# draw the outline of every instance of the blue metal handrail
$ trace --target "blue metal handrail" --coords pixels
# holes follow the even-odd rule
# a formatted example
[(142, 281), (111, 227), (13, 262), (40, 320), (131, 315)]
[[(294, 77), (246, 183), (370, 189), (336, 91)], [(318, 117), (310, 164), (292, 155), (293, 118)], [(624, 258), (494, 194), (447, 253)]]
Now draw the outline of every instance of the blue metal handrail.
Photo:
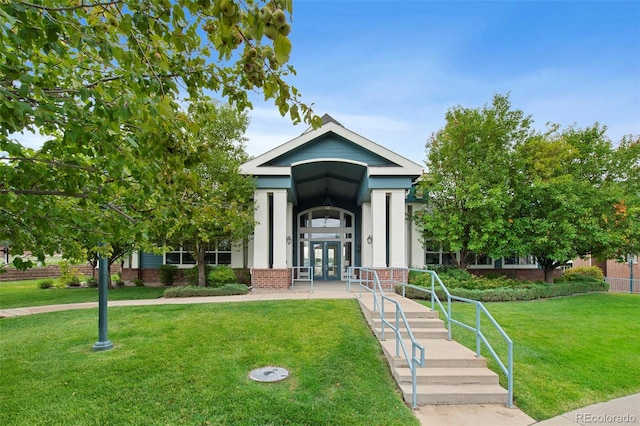
[[(360, 296), (361, 298), (363, 289), (372, 293), (374, 301), (374, 312), (379, 309), (381, 321), (381, 340), (385, 340), (385, 325), (391, 328), (395, 335), (396, 346), (395, 351), (395, 356), (399, 358), (401, 349), (412, 375), (412, 407), (417, 408), (417, 367), (424, 367), (425, 359), (425, 351), (423, 346), (417, 342), (401, 306), (397, 300), (391, 298), (384, 293), (380, 280), (376, 271), (370, 269), (358, 267), (350, 267), (347, 276), (347, 287), (350, 289), (351, 282), (358, 282), (360, 289)], [(385, 301), (393, 303), (396, 309), (395, 322), (390, 322), (385, 315)], [(401, 334), (403, 328), (406, 330), (411, 342), (411, 354), (410, 356)]]
[(294, 282), (299, 281), (310, 282), (310, 291), (313, 292), (314, 277), (313, 274), (313, 267), (309, 266), (291, 266), (292, 271), (291, 278), (291, 289), (294, 290)]
[[(408, 272), (428, 273), (431, 277), (431, 289), (410, 284), (406, 282), (397, 282), (394, 284), (402, 286), (402, 295), (405, 296), (405, 288), (411, 288), (428, 293), (431, 295), (431, 310), (435, 309), (436, 302), (444, 315), (448, 332), (448, 339), (452, 340), (452, 332), (451, 323), (456, 324), (475, 333), (476, 337), (476, 356), (481, 357), (481, 347), (483, 342), (502, 371), (506, 376), (508, 384), (508, 396), (507, 407), (513, 407), (513, 342), (510, 338), (488, 311), (482, 302), (457, 296), (451, 294), (435, 271), (408, 268)], [(481, 329), (481, 315), (483, 312), (495, 328), (503, 338), (507, 344), (507, 366), (497, 354), (492, 346), (485, 336)], [(475, 326), (467, 324), (453, 318), (451, 307), (452, 300), (468, 303), (475, 305), (476, 314), (475, 317)], [(436, 293), (435, 286), (436, 282), (445, 294), (447, 299), (445, 308)]]

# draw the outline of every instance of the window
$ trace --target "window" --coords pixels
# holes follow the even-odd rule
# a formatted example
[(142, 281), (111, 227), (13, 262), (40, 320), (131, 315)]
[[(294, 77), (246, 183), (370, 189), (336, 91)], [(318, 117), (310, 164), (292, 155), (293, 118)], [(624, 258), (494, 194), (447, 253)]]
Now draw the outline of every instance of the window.
[(516, 254), (508, 257), (503, 257), (503, 268), (533, 268), (537, 267), (537, 263), (533, 255), (519, 256)]
[[(218, 244), (212, 244), (207, 247), (205, 253), (205, 264), (218, 265), (231, 265), (231, 244), (227, 241), (223, 241)], [(188, 266), (195, 265), (196, 261), (192, 254), (192, 245), (188, 244), (183, 244), (178, 250), (172, 251), (165, 254), (165, 264), (172, 264), (180, 266)]]
[(487, 255), (481, 254), (475, 254), (474, 259), (469, 265), (470, 268), (493, 268), (494, 266), (494, 262), (493, 258)]
[(432, 242), (427, 240), (425, 248), (425, 265), (449, 265), (454, 264), (454, 259), (456, 259), (456, 254), (447, 250), (444, 250), (443, 246)]

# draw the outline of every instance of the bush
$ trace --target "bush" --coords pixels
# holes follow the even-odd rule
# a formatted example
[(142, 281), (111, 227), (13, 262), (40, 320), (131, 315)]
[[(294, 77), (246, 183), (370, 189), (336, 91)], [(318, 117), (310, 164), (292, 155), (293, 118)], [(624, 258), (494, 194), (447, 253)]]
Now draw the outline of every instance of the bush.
[(236, 282), (242, 284), (249, 286), (251, 285), (251, 277), (250, 270), (246, 268), (239, 268), (233, 270), (236, 276)]
[[(507, 287), (480, 289), (452, 288), (447, 288), (452, 295), (484, 302), (524, 301), (547, 298), (566, 296), (577, 294), (601, 291), (608, 291), (609, 285), (605, 282), (589, 278), (583, 281), (565, 282), (552, 284), (542, 283), (527, 283), (518, 287)], [(430, 293), (411, 288), (405, 288), (405, 294), (407, 298), (429, 300), (430, 298)], [(436, 295), (441, 301), (446, 300), (446, 296), (440, 288), (436, 288)], [(402, 286), (396, 286), (396, 293), (402, 294)]]
[(116, 274), (111, 276), (111, 280), (112, 284), (113, 285), (117, 287), (123, 287), (125, 284), (121, 277), (121, 274), (119, 273)]
[(185, 286), (175, 287), (165, 290), (164, 297), (170, 298), (183, 297), (200, 297), (217, 296), (240, 295), (246, 294), (249, 292), (249, 288), (243, 284), (226, 284), (221, 287), (215, 288), (211, 287)]
[[(197, 265), (193, 267), (185, 270), (183, 270), (183, 275), (188, 285), (197, 286), (199, 285), (198, 280), (198, 267)], [(209, 280), (208, 275), (212, 268), (212, 265), (205, 264), (205, 284), (207, 287), (210, 283)]]
[(207, 275), (208, 280), (208, 284), (214, 287), (221, 287), (225, 284), (237, 283), (237, 279), (236, 275), (233, 270), (229, 267), (225, 265), (219, 265), (211, 268)]
[(80, 282), (76, 268), (72, 268), (70, 262), (66, 260), (61, 260), (59, 264), (60, 271), (60, 275), (58, 281), (59, 287), (72, 286), (79, 286)]
[(169, 286), (173, 285), (178, 272), (178, 266), (170, 264), (166, 264), (159, 267), (160, 282), (164, 285)]
[(43, 289), (48, 289), (54, 286), (54, 280), (52, 279), (44, 279), (39, 281), (38, 280), (37, 286), (38, 284), (38, 288)]
[(94, 277), (89, 277), (86, 281), (87, 286), (93, 288), (98, 287), (98, 279)]
[(604, 281), (604, 275), (603, 270), (596, 266), (583, 266), (579, 267), (576, 267), (565, 270), (562, 277), (568, 278), (572, 276), (577, 275), (585, 277), (590, 277), (600, 281)]
[(137, 287), (144, 287), (144, 281), (141, 279), (137, 278), (133, 280), (134, 285)]

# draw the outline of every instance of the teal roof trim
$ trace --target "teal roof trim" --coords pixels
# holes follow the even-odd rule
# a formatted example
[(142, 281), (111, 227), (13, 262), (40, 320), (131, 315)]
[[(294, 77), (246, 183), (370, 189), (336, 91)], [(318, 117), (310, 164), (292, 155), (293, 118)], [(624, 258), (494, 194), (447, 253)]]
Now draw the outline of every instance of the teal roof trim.
[(271, 160), (262, 166), (286, 166), (296, 163), (310, 160), (318, 158), (338, 158), (365, 163), (370, 166), (399, 166), (385, 158), (333, 133), (328, 133), (284, 154)]
[(370, 176), (369, 178), (363, 181), (358, 190), (358, 205), (370, 200), (371, 190), (376, 189), (402, 189), (409, 190), (412, 186), (412, 178), (407, 176)]

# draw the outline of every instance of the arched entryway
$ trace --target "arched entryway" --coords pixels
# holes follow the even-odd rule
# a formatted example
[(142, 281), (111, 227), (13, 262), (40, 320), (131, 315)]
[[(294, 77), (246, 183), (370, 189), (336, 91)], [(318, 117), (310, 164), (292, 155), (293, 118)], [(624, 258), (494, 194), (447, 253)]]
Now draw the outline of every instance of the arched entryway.
[(348, 267), (353, 265), (353, 260), (355, 256), (355, 216), (353, 212), (324, 203), (325, 205), (307, 209), (297, 214), (297, 264), (301, 266), (313, 266), (314, 280), (324, 280), (328, 281), (343, 280)]

